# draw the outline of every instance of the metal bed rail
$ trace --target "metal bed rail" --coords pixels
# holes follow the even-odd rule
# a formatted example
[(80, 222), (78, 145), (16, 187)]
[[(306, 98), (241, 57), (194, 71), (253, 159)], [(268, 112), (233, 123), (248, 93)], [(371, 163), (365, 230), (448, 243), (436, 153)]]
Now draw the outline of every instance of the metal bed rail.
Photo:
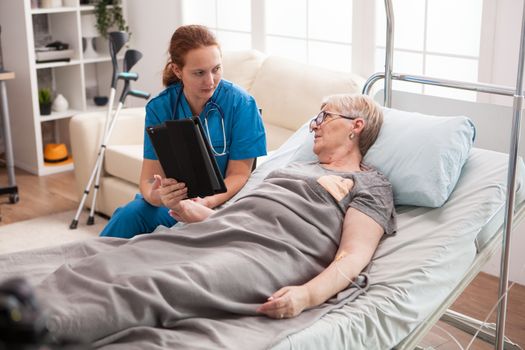
[[(478, 92), (509, 96), (514, 96), (515, 90), (508, 87), (482, 83), (477, 83), (458, 81), (418, 75), (413, 75), (397, 73), (391, 73), (391, 80), (396, 80), (422, 84), (425, 85), (430, 85), (453, 88)], [(378, 81), (385, 78), (385, 73), (382, 72), (378, 72), (369, 77), (365, 83), (362, 90), (363, 94), (370, 94), (373, 85)], [(391, 92), (388, 95), (391, 100)]]
[(498, 297), (499, 302), (496, 325), (495, 349), (503, 350), (505, 343), (505, 329), (507, 306), (507, 293), (509, 281), (509, 268), (511, 237), (515, 191), (516, 166), (524, 95), (523, 95), (525, 52), (525, 1), (523, 8), (517, 79), (515, 89), (489, 84), (466, 82), (434, 78), (415, 75), (393, 73), (394, 31), (394, 16), (392, 0), (384, 0), (387, 23), (386, 28), (386, 39), (385, 72), (372, 75), (364, 85), (363, 92), (368, 94), (373, 84), (380, 79), (384, 79), (384, 106), (391, 107), (392, 87), (392, 79), (397, 80), (481, 92), (500, 95), (513, 96), (513, 115), (509, 153), (505, 215), (504, 217), (501, 262), (500, 267), (500, 279)]

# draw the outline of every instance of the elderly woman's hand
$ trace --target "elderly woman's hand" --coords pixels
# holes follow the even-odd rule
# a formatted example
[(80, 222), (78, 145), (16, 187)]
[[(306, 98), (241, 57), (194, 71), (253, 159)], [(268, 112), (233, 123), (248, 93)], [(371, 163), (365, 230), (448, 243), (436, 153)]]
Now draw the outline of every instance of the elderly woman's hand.
[(308, 289), (304, 286), (286, 286), (277, 291), (268, 298), (268, 301), (261, 305), (256, 311), (264, 314), (269, 317), (277, 319), (290, 318), (299, 315), (303, 310), (309, 306), (309, 301), (310, 299)]
[(169, 211), (169, 214), (175, 219), (180, 222), (189, 223), (202, 221), (215, 211), (193, 200), (186, 199), (181, 201)]

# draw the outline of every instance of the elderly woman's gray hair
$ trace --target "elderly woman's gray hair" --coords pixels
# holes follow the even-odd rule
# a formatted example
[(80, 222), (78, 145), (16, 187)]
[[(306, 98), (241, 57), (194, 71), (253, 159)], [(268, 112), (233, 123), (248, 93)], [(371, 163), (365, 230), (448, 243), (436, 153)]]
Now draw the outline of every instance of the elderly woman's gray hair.
[(374, 101), (371, 97), (365, 95), (351, 94), (337, 94), (326, 97), (321, 106), (322, 110), (327, 104), (336, 109), (339, 113), (352, 117), (361, 118), (365, 121), (365, 125), (359, 136), (359, 148), (361, 154), (363, 157), (376, 140), (383, 122), (383, 114), (381, 106)]

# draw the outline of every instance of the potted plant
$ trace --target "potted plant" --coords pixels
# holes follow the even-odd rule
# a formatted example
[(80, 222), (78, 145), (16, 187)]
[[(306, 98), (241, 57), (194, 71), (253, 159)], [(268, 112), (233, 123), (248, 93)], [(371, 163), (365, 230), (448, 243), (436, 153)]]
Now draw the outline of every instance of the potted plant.
[(108, 33), (112, 27), (114, 27), (119, 30), (129, 32), (129, 28), (127, 25), (123, 15), (122, 8), (116, 1), (112, 0), (96, 0), (95, 5), (96, 28), (102, 37), (106, 39), (108, 38)]
[(46, 88), (42, 88), (41, 90), (40, 88), (38, 94), (39, 98), (39, 102), (40, 114), (43, 115), (50, 115), (51, 113), (52, 99), (52, 93), (50, 89)]

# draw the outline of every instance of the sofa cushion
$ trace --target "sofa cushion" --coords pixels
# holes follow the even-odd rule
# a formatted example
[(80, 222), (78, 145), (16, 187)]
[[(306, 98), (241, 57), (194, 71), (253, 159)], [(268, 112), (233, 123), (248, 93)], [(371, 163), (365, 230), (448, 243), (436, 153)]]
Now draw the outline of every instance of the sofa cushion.
[(139, 144), (133, 144), (129, 145), (108, 145), (105, 154), (104, 168), (106, 172), (113, 176), (117, 177), (138, 185), (139, 183), (143, 157), (143, 145)]
[(103, 176), (100, 181), (100, 193), (97, 199), (97, 211), (105, 214), (109, 216), (113, 215), (114, 211), (118, 208), (133, 200), (135, 196), (139, 191), (138, 187), (136, 184), (125, 181), (121, 178), (110, 176)]
[(250, 91), (255, 98), (262, 111), (263, 120), (267, 123), (278, 125), (293, 131), (297, 130), (306, 121), (318, 113), (322, 101), (325, 96), (337, 93), (359, 93), (364, 79), (353, 74), (331, 71), (279, 57), (269, 56), (262, 65), (257, 75)]
[(254, 81), (258, 70), (259, 70), (266, 56), (261, 52), (254, 50), (246, 50), (242, 51), (227, 51), (223, 52), (223, 70), (224, 78), (231, 81), (249, 91), (251, 90)]
[(271, 151), (275, 150), (281, 146), (294, 132), (290, 130), (274, 124), (265, 122), (264, 124), (265, 128), (267, 141), (266, 140), (267, 146), (267, 151)]

